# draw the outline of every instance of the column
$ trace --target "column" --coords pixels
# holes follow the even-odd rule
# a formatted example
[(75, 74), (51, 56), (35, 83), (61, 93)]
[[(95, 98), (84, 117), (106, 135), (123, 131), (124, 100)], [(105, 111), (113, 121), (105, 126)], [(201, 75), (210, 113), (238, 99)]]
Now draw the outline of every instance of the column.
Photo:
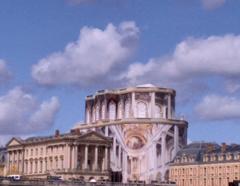
[(169, 94), (168, 97), (168, 119), (171, 119), (171, 94)]
[(20, 162), (19, 164), (20, 156), (20, 151), (18, 150), (16, 151), (17, 155), (16, 153), (17, 159), (17, 171), (20, 175)]
[(151, 95), (151, 117), (154, 118), (155, 118), (155, 92), (152, 92)]
[(16, 157), (15, 154), (15, 150), (13, 150), (12, 161), (11, 172), (15, 171), (16, 167), (15, 162)]
[(98, 170), (98, 146), (95, 146), (95, 150), (94, 161), (94, 170)]
[(104, 162), (105, 166), (104, 164), (104, 170), (108, 170), (108, 148), (109, 147), (105, 146), (105, 159), (104, 157), (105, 163)]
[(127, 156), (126, 152), (123, 151), (123, 172), (122, 170), (123, 178), (123, 183), (127, 183), (127, 174), (128, 176), (127, 171)]
[(164, 133), (166, 132), (162, 133), (161, 142), (161, 165), (164, 166), (165, 162), (165, 158), (166, 144), (166, 133)]
[(22, 153), (22, 158), (21, 156), (22, 160), (22, 173), (26, 172), (24, 170), (24, 163), (25, 157), (24, 159), (25, 155), (24, 153), (25, 151), (23, 148)]
[(135, 96), (135, 92), (132, 92), (132, 117), (136, 117), (136, 107)]
[(121, 146), (119, 144), (118, 153), (118, 167), (121, 168), (122, 167), (121, 164)]
[(113, 161), (116, 168), (116, 137), (114, 137), (113, 140)]
[(154, 162), (153, 166), (154, 165), (153, 167), (156, 171), (158, 164), (157, 159), (157, 155), (156, 148), (157, 150), (156, 145), (157, 145), (155, 141), (153, 143), (152, 154), (153, 152), (153, 164)]
[(72, 169), (76, 169), (77, 167), (77, 146), (73, 146), (72, 149), (72, 159), (71, 163), (72, 165)]
[(63, 168), (68, 169), (70, 168), (70, 163), (71, 165), (70, 160), (71, 160), (70, 155), (70, 148), (69, 144), (66, 144), (65, 149), (64, 155), (64, 159), (65, 163), (64, 161), (65, 167)]
[(6, 164), (7, 169), (7, 173), (11, 172), (10, 171), (10, 151), (7, 151), (7, 158), (6, 162), (7, 160), (7, 166)]
[(174, 154), (173, 152), (174, 157), (171, 158), (173, 159), (175, 157), (178, 151), (179, 143), (179, 129), (177, 125), (174, 125)]
[(133, 172), (133, 157), (129, 157), (130, 161), (130, 174), (134, 173)]
[(84, 169), (87, 169), (88, 167), (88, 145), (86, 145), (85, 148), (84, 163)]

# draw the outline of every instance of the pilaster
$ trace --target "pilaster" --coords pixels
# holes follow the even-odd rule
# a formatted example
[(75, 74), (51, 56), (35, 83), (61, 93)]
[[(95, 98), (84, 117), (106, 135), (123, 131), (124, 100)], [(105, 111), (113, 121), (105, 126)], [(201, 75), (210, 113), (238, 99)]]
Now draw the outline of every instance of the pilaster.
[(168, 119), (171, 119), (171, 111), (172, 113), (171, 104), (171, 94), (169, 94), (168, 97)]
[(88, 145), (85, 145), (85, 149), (84, 160), (84, 169), (88, 169)]
[(151, 117), (154, 118), (155, 118), (155, 92), (152, 92), (151, 95)]

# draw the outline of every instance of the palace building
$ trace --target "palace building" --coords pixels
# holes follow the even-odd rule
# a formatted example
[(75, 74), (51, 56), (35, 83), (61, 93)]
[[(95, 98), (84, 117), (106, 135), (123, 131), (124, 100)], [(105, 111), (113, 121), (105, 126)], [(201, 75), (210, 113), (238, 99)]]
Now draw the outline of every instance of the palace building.
[(94, 177), (96, 179), (110, 179), (110, 166), (109, 162), (110, 153), (110, 149), (112, 141), (109, 137), (106, 137), (94, 131), (90, 131), (82, 133), (78, 130), (71, 130), (71, 132), (66, 134), (61, 134), (57, 130), (55, 135), (46, 137), (32, 137), (25, 140), (14, 138), (7, 144), (8, 153), (7, 170), (8, 175), (15, 174), (23, 175), (29, 178), (45, 178), (48, 176), (62, 176), (62, 178), (66, 180), (70, 178), (79, 178), (87, 180)]
[(31, 177), (40, 177), (48, 175), (61, 175), (64, 179), (75, 178), (80, 178), (88, 179), (91, 177), (98, 179), (112, 179), (116, 174), (123, 182), (134, 181), (144, 181), (148, 183), (154, 180), (168, 180), (169, 176), (169, 164), (174, 158), (178, 151), (186, 145), (187, 141), (187, 132), (188, 124), (186, 120), (175, 118), (175, 99), (176, 93), (173, 89), (157, 87), (150, 84), (140, 86), (111, 90), (101, 90), (92, 95), (86, 96), (85, 109), (85, 122), (80, 124), (76, 124), (70, 133), (62, 134), (57, 133), (53, 136), (45, 137), (37, 137), (29, 138), (25, 140), (14, 138), (7, 144), (8, 159), (7, 167), (8, 173), (16, 171), (24, 175)]
[(213, 143), (199, 142), (201, 143), (193, 143), (188, 145), (178, 152), (174, 160), (170, 166), (170, 180), (176, 182), (177, 186), (228, 186), (230, 182), (240, 180), (240, 145), (235, 144), (227, 145), (224, 142), (221, 146), (217, 144)]

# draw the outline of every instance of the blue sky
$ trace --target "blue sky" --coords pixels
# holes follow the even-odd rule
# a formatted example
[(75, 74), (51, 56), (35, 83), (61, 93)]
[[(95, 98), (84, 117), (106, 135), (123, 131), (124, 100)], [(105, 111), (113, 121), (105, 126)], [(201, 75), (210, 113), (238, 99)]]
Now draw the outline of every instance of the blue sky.
[(184, 115), (189, 122), (188, 138), (192, 141), (200, 140), (233, 143), (240, 143), (238, 132), (240, 128), (239, 122), (240, 118), (240, 37), (239, 10), (240, 2), (232, 0), (167, 0), (163, 1), (155, 0), (68, 0), (14, 1), (0, 0), (0, 113), (0, 140), (2, 144), (12, 136), (48, 135), (53, 133), (56, 128), (65, 133), (78, 122), (84, 120), (84, 99), (86, 95), (94, 93), (98, 89), (132, 86), (145, 83), (150, 83), (160, 86), (175, 88), (177, 92), (177, 116)]

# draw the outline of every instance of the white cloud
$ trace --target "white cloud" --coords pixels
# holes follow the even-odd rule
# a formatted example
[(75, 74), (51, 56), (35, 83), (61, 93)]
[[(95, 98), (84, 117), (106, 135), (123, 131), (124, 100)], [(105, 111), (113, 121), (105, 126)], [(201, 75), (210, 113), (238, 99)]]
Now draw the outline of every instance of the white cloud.
[(32, 95), (27, 93), (20, 87), (16, 87), (8, 92), (7, 94), (0, 97), (0, 134), (4, 134), (8, 135), (13, 134), (28, 134), (41, 131), (48, 129), (53, 125), (55, 116), (59, 109), (60, 105), (58, 100), (56, 97), (52, 97), (50, 100), (39, 103), (36, 98)]
[(96, 28), (85, 27), (81, 29), (79, 39), (75, 42), (68, 43), (63, 52), (56, 52), (42, 59), (32, 67), (32, 77), (39, 83), (45, 85), (72, 84), (76, 84), (82, 86), (96, 84), (99, 82), (105, 82), (112, 78), (111, 74), (113, 74), (123, 67), (132, 55), (135, 49), (138, 38), (139, 29), (134, 22), (123, 22), (117, 27), (109, 23), (104, 30)]
[(214, 9), (219, 7), (223, 5), (226, 1), (227, 0), (202, 0), (203, 7), (207, 9)]
[(10, 76), (10, 72), (7, 67), (5, 60), (1, 59), (0, 60), (0, 83), (2, 83), (9, 79), (11, 75)]
[(196, 107), (197, 114), (203, 119), (210, 120), (217, 120), (236, 119), (240, 119), (240, 100), (234, 97), (223, 96), (213, 95), (207, 95), (209, 96), (205, 96), (203, 99)]
[(235, 78), (236, 77), (240, 77), (240, 36), (230, 35), (226, 35), (224, 36), (213, 36), (206, 38), (190, 38), (183, 41), (177, 45), (173, 54), (167, 57), (157, 59), (157, 58), (149, 60), (146, 64), (137, 63), (130, 65), (129, 69), (126, 73), (121, 74), (120, 79), (126, 79), (130, 82), (139, 82), (143, 81), (152, 82), (166, 82), (168, 83), (175, 82), (191, 81), (195, 78), (201, 78), (203, 79), (207, 77), (216, 76), (223, 77), (227, 79)]

